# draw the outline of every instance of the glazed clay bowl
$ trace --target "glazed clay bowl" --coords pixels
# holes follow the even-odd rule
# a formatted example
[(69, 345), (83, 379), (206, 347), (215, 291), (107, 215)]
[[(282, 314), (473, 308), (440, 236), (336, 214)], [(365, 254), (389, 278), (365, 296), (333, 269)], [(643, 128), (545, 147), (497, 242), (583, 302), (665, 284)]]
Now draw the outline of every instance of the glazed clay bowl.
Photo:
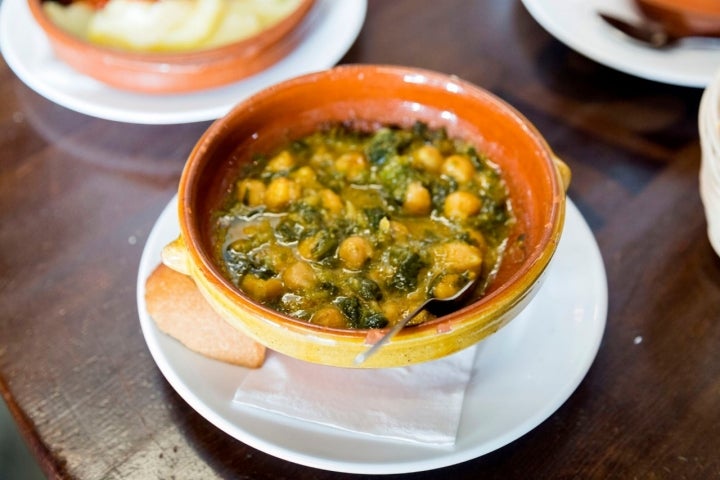
[(302, 23), (314, 4), (314, 0), (302, 0), (298, 8), (278, 22), (252, 36), (236, 42), (209, 49), (184, 52), (155, 53), (151, 52), (135, 52), (96, 45), (70, 33), (59, 27), (47, 16), (42, 7), (43, 0), (27, 0), (34, 19), (45, 33), (56, 55), (74, 69), (99, 81), (119, 89), (145, 93), (160, 94), (187, 93), (230, 84), (266, 69), (287, 55), (297, 44), (302, 33)]
[(165, 248), (164, 261), (173, 268), (191, 276), (212, 306), (231, 324), (273, 350), (305, 361), (354, 368), (354, 359), (381, 335), (381, 330), (332, 329), (286, 316), (252, 301), (223, 276), (212, 255), (211, 215), (222, 206), (239, 174), (238, 170), (257, 153), (266, 152), (317, 130), (322, 124), (349, 120), (408, 126), (419, 120), (434, 128), (445, 127), (449, 135), (470, 141), (491, 158), (503, 171), (517, 220), (500, 271), (484, 297), (452, 313), (402, 331), (360, 366), (365, 367), (390, 367), (407, 365), (440, 358), (475, 344), (512, 320), (527, 304), (540, 287), (541, 278), (556, 249), (562, 231), (569, 174), (566, 166), (556, 159), (542, 136), (520, 113), (490, 93), (457, 78), (429, 71), (389, 66), (349, 65), (299, 77), (271, 87), (238, 104), (228, 115), (212, 124), (192, 150), (178, 186), (180, 237)]

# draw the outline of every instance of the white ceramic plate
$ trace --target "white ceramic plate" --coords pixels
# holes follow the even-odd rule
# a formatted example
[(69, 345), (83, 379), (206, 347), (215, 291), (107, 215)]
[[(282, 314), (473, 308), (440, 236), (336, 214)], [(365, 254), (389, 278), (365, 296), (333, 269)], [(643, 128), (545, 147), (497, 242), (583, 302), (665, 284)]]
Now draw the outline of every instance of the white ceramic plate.
[(123, 91), (106, 85), (74, 70), (55, 56), (44, 33), (33, 19), (26, 0), (4, 0), (0, 6), (0, 47), (7, 63), (20, 79), (36, 92), (54, 102), (81, 113), (109, 120), (143, 124), (174, 124), (212, 120), (222, 117), (237, 103), (254, 93), (270, 85), (298, 75), (328, 68), (336, 64), (348, 50), (361, 30), (365, 17), (367, 4), (366, 0), (318, 0), (301, 27), (302, 37), (297, 47), (277, 63), (262, 72), (230, 85), (205, 91), (174, 95), (153, 95)]
[(683, 46), (665, 50), (652, 49), (641, 45), (624, 36), (605, 23), (596, 13), (601, 10), (631, 19), (639, 19), (640, 15), (630, 0), (522, 0), (529, 13), (551, 34), (559, 40), (578, 52), (600, 63), (632, 75), (652, 80), (676, 85), (703, 88), (711, 81), (714, 73), (720, 65), (720, 48), (710, 49), (700, 49)]
[(595, 357), (603, 335), (607, 310), (607, 284), (602, 258), (592, 233), (573, 203), (569, 201), (563, 236), (540, 291), (522, 314), (497, 333), (479, 344), (472, 379), (466, 394), (456, 444), (451, 448), (439, 448), (377, 439), (264, 412), (237, 408), (232, 401), (235, 390), (249, 370), (210, 360), (188, 350), (174, 340), (158, 331), (146, 312), (144, 289), (146, 279), (159, 262), (162, 247), (178, 236), (176, 197), (166, 207), (150, 234), (142, 256), (138, 274), (137, 297), (141, 327), (151, 353), (161, 371), (180, 396), (209, 421), (233, 437), (255, 448), (285, 460), (321, 469), (353, 473), (380, 474), (402, 473), (434, 469), (466, 461), (500, 448), (531, 430), (552, 414), (572, 393), (584, 377)]

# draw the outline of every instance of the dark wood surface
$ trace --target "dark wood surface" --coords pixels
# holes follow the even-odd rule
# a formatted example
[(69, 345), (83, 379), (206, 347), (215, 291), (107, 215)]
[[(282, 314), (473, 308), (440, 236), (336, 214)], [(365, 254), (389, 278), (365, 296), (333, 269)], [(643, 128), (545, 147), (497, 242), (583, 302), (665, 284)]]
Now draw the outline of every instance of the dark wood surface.
[[(532, 18), (519, 1), (415, 0), (370, 0), (366, 23), (357, 41), (341, 62), (404, 64), (455, 74), (492, 91), (526, 114), (575, 173), (569, 193), (596, 235), (607, 269), (609, 293), (607, 328), (596, 361), (574, 394), (541, 425), (512, 443), (482, 457), (440, 470), (408, 475), (415, 478), (494, 479), (557, 478), (720, 478), (720, 261), (708, 242), (704, 215), (698, 191), (699, 144), (697, 118), (701, 90), (654, 83), (622, 74), (581, 56), (551, 37)], [(140, 331), (135, 299), (135, 284), (139, 258), (152, 225), (175, 191), (185, 157), (209, 123), (169, 126), (141, 126), (94, 119), (53, 104), (26, 87), (2, 61), (0, 71), (0, 390), (27, 442), (49, 478), (104, 479), (150, 478), (329, 479), (356, 477), (296, 465), (260, 452), (226, 435), (194, 411), (170, 387), (151, 358)]]

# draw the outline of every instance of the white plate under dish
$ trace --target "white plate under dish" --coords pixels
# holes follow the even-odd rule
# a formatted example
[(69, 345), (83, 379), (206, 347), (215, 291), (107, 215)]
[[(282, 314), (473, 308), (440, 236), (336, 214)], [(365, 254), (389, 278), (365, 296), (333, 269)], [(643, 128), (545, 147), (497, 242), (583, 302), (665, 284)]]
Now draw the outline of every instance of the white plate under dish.
[(623, 72), (643, 78), (675, 85), (702, 88), (710, 82), (716, 69), (720, 66), (720, 48), (711, 49), (694, 48), (683, 46), (662, 50), (646, 47), (626, 37), (608, 25), (596, 14), (600, 10), (630, 19), (641, 19), (639, 12), (634, 7), (631, 0), (522, 0), (529, 13), (552, 35), (576, 51), (598, 62)]
[(502, 447), (536, 427), (564, 403), (584, 378), (596, 355), (604, 332), (607, 310), (607, 282), (602, 258), (592, 233), (574, 204), (569, 199), (564, 231), (556, 254), (551, 263), (541, 290), (524, 311), (506, 327), (479, 344), (471, 381), (466, 392), (456, 444), (449, 449), (379, 439), (259, 411), (239, 408), (233, 404), (233, 395), (249, 370), (214, 361), (192, 352), (158, 330), (147, 313), (144, 297), (146, 279), (158, 264), (162, 248), (179, 234), (176, 196), (161, 214), (149, 236), (140, 263), (137, 284), (137, 299), (141, 327), (151, 354), (166, 379), (185, 401), (210, 422), (233, 437), (261, 451), (292, 462), (326, 470), (368, 474), (394, 474), (436, 469), (476, 458)]
[(0, 47), (7, 63), (20, 79), (39, 94), (56, 103), (72, 110), (102, 119), (141, 124), (176, 124), (212, 120), (222, 117), (236, 104), (245, 98), (270, 85), (292, 77), (334, 66), (351, 47), (363, 25), (367, 6), (367, 0), (318, 0), (300, 27), (302, 37), (297, 47), (277, 63), (252, 76), (230, 85), (198, 92), (172, 95), (144, 94), (120, 90), (104, 84), (76, 71), (56, 57), (46, 36), (34, 20), (26, 0), (4, 0), (0, 6)]

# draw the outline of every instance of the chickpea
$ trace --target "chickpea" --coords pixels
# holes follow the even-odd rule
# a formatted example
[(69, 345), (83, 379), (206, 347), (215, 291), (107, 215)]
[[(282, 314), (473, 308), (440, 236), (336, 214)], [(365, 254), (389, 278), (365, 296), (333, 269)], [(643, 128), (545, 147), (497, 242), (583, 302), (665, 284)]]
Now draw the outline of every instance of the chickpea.
[(321, 207), (321, 200), (319, 194), (310, 190), (309, 192), (304, 192), (302, 200), (304, 204), (310, 207)]
[(276, 271), (280, 271), (296, 259), (291, 249), (285, 246), (272, 242), (262, 245), (262, 255), (266, 260), (268, 267)]
[(436, 317), (427, 310), (423, 310), (414, 317), (409, 321), (407, 325), (418, 325), (426, 322)]
[(353, 270), (360, 270), (372, 256), (373, 250), (372, 246), (368, 240), (359, 236), (351, 236), (342, 241), (338, 250), (338, 255), (346, 267)]
[(290, 170), (295, 164), (295, 160), (290, 152), (284, 150), (278, 154), (271, 159), (267, 162), (266, 170), (275, 173)]
[(335, 169), (344, 175), (350, 182), (361, 182), (366, 176), (369, 169), (369, 163), (363, 154), (358, 152), (350, 152), (341, 155), (335, 162)]
[[(392, 325), (395, 324), (408, 314), (409, 314), (411, 309), (414, 308), (412, 304), (409, 304), (407, 300), (389, 300), (382, 303), (380, 306), (381, 313), (385, 316), (388, 321), (388, 325)], [(414, 325), (422, 323), (430, 319), (434, 318), (432, 314), (426, 310), (421, 310), (407, 325)], [(415, 302), (420, 302), (423, 300), (418, 300)]]
[(448, 298), (457, 293), (462, 284), (462, 276), (456, 273), (452, 274), (443, 275), (433, 287), (433, 296), (440, 299)]
[(263, 204), (266, 190), (265, 184), (261, 180), (253, 179), (245, 179), (238, 182), (237, 187), (237, 199), (246, 205), (251, 206), (255, 206)]
[(412, 165), (414, 168), (426, 171), (430, 173), (440, 173), (444, 160), (440, 151), (434, 145), (424, 145), (413, 153)]
[(457, 191), (448, 195), (445, 200), (443, 206), (443, 212), (446, 217), (457, 220), (463, 220), (477, 214), (480, 210), (482, 206), (482, 201), (475, 195), (469, 192), (461, 191)]
[(403, 203), (403, 208), (407, 214), (423, 216), (429, 214), (432, 206), (432, 199), (429, 191), (419, 182), (413, 182), (408, 185)]
[(346, 328), (347, 324), (344, 316), (340, 310), (332, 306), (322, 308), (315, 312), (310, 321), (315, 324), (335, 328)]
[(385, 217), (379, 221), (379, 231), (383, 238), (399, 242), (407, 241), (408, 237), (410, 234), (409, 230), (404, 224), (397, 221), (392, 221)]
[(302, 186), (308, 186), (314, 184), (317, 178), (317, 175), (314, 169), (308, 166), (303, 166), (298, 169), (291, 174), (291, 177)]
[(329, 189), (323, 189), (320, 193), (321, 204), (324, 208), (332, 213), (336, 214), (342, 211), (343, 207), (343, 202), (340, 196), (331, 190)]
[(303, 258), (311, 260), (315, 259), (313, 251), (316, 241), (315, 237), (308, 237), (301, 240), (298, 244), (297, 248), (299, 253)]
[(380, 306), (381, 312), (388, 320), (390, 326), (398, 322), (401, 318), (404, 311), (402, 302), (394, 300), (389, 300), (383, 302)]
[(456, 273), (471, 272), (477, 275), (481, 272), (483, 257), (481, 250), (476, 247), (460, 241), (452, 241), (435, 246), (432, 250), (433, 264), (433, 269), (449, 273)]
[(253, 298), (259, 301), (265, 301), (280, 297), (284, 292), (283, 284), (278, 278), (272, 278), (265, 280), (251, 274), (249, 274), (244, 276), (240, 284), (240, 288)]
[(279, 177), (272, 180), (268, 186), (265, 193), (265, 203), (270, 211), (278, 212), (284, 209), (292, 202), (298, 199), (301, 193), (301, 187), (294, 181), (284, 177)]
[(331, 169), (334, 163), (334, 159), (325, 146), (318, 146), (318, 148), (313, 152), (309, 162), (312, 168), (318, 170)]
[(456, 155), (452, 155), (446, 158), (442, 165), (442, 173), (453, 178), (460, 183), (468, 182), (472, 179), (476, 171), (474, 166), (470, 159), (466, 156), (457, 154)]
[(236, 228), (241, 227), (242, 236), (249, 240), (257, 246), (259, 244), (268, 242), (273, 236), (273, 228), (269, 221), (265, 220), (254, 222), (252, 222), (245, 225), (240, 224)]
[(284, 270), (282, 274), (282, 279), (286, 287), (292, 291), (297, 292), (309, 291), (311, 289), (316, 285), (317, 281), (314, 270), (308, 263), (301, 261), (297, 261)]

